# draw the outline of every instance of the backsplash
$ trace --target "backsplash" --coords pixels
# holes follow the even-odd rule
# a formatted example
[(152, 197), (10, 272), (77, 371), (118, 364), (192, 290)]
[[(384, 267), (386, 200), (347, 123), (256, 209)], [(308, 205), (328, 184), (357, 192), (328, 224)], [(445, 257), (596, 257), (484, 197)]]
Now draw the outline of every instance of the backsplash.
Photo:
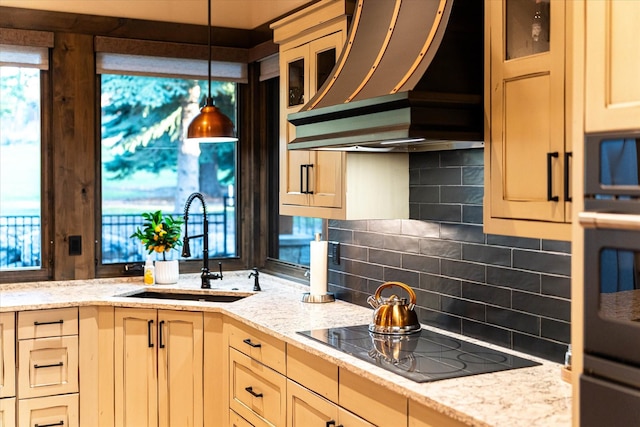
[(571, 242), (483, 234), (482, 209), (484, 172), (482, 148), (468, 150), (414, 153), (410, 155), (410, 220), (329, 221), (329, 240), (341, 242), (341, 258), (339, 266), (329, 261), (329, 290), (339, 298), (361, 305), (367, 305), (366, 299), (385, 281), (401, 281), (411, 286), (417, 293), (417, 310), (420, 322), (561, 363), (570, 340), (570, 288)]

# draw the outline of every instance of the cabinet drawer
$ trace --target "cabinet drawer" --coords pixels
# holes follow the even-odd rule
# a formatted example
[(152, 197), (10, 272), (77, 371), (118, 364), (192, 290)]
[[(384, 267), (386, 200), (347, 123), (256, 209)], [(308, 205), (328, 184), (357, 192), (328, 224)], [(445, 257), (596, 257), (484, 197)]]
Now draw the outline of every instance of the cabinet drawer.
[(287, 377), (327, 399), (335, 403), (338, 403), (338, 366), (326, 360), (293, 346), (289, 345), (287, 348)]
[(42, 398), (19, 400), (18, 407), (18, 427), (34, 427), (38, 426), (42, 427), (46, 426), (75, 427), (79, 427), (79, 406), (77, 393), (68, 395), (44, 397)]
[(251, 424), (232, 410), (229, 411), (230, 426), (233, 427), (253, 427), (253, 425)]
[(229, 349), (230, 375), (230, 408), (255, 425), (262, 425), (285, 426), (286, 416), (286, 378), (273, 370), (234, 349)]
[(406, 423), (408, 410), (407, 409), (408, 403), (406, 398), (390, 391), (384, 387), (344, 369), (340, 369), (339, 396), (339, 405), (346, 409), (376, 425), (385, 426), (397, 425), (398, 420), (403, 420), (402, 424)]
[(235, 323), (229, 325), (228, 332), (229, 342), (229, 346), (266, 365), (282, 374), (285, 374), (285, 343), (274, 337), (268, 335), (249, 327)]
[(78, 392), (78, 336), (72, 336), (58, 337), (19, 341), (18, 395), (19, 399), (45, 396), (49, 395)]
[(78, 310), (76, 306), (70, 308), (43, 310), (26, 311), (18, 313), (18, 340), (70, 335), (78, 335)]
[(0, 313), (0, 398), (15, 397), (15, 370), (16, 366), (15, 353), (15, 313), (10, 312)]

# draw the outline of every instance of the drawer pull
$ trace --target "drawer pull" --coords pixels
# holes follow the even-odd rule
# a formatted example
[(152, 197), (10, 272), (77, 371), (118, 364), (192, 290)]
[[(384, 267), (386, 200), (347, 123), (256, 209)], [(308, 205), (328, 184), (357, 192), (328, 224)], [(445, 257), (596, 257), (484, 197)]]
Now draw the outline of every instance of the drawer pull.
[(336, 426), (336, 421), (334, 420), (330, 420), (326, 422), (326, 427), (334, 426), (339, 427), (343, 427), (343, 425), (341, 424)]
[[(56, 367), (60, 367), (64, 365), (63, 362), (59, 362), (59, 363), (43, 365), (34, 364), (34, 369), (45, 368)], [(58, 424), (53, 424), (56, 425)]]
[(250, 346), (254, 348), (260, 348), (261, 346), (261, 344), (257, 343), (253, 343), (250, 338), (246, 338), (248, 339), (244, 339), (243, 342)]
[(257, 393), (253, 391), (252, 386), (248, 386), (250, 387), (246, 387), (245, 390), (251, 394), (253, 396), (257, 398), (262, 398), (263, 396), (263, 394), (261, 393)]
[(64, 425), (64, 421), (62, 420), (56, 423), (42, 424), (35, 424), (34, 427), (47, 427), (62, 426)]
[[(63, 324), (64, 322), (65, 321), (61, 319), (61, 320), (45, 322), (42, 322), (34, 321), (34, 326), (48, 325), (57, 324)], [(56, 423), (55, 425), (57, 425)]]

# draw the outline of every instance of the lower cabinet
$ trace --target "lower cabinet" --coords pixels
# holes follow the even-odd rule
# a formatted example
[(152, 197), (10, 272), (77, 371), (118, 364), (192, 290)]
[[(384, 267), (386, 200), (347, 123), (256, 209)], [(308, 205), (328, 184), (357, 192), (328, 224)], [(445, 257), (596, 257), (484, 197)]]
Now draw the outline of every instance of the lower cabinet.
[(16, 424), (15, 419), (16, 421), (15, 407), (16, 409), (16, 398), (2, 398), (0, 401), (0, 427), (4, 427), (15, 426)]
[(79, 362), (78, 307), (56, 309), (25, 311), (17, 313), (17, 352), (18, 356), (17, 385), (17, 427), (55, 426), (79, 427)]
[(203, 313), (193, 312), (128, 308), (115, 308), (114, 352), (115, 400), (115, 425), (120, 426), (136, 427), (175, 426), (203, 426)]
[(430, 408), (424, 406), (414, 401), (409, 400), (409, 410), (408, 427), (465, 427), (467, 424), (460, 422)]

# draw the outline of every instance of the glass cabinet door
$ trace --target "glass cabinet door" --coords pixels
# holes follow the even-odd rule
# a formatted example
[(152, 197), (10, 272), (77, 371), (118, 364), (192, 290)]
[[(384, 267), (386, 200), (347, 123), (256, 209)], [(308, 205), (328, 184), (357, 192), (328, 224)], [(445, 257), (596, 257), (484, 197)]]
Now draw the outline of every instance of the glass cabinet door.
[(548, 52), (550, 47), (550, 0), (506, 0), (505, 7), (505, 45), (506, 60), (514, 59), (525, 56)]
[(304, 58), (300, 58), (288, 63), (288, 107), (292, 107), (304, 104), (305, 100), (304, 86), (305, 72)]

